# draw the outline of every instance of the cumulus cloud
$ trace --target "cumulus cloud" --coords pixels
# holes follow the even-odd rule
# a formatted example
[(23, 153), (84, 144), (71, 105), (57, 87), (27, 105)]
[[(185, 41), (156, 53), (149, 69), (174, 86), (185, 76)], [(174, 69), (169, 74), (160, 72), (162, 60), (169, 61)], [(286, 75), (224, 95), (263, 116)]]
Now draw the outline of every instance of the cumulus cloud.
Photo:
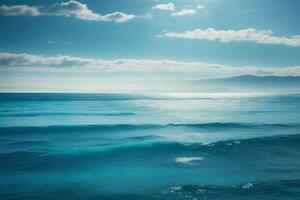
[(109, 14), (103, 15), (94, 12), (88, 8), (88, 6), (77, 1), (72, 0), (67, 2), (56, 3), (51, 6), (47, 9), (46, 14), (51, 15), (60, 15), (70, 17), (70, 16), (74, 16), (79, 19), (85, 20), (104, 21), (108, 21), (125, 22), (130, 20), (134, 18), (136, 16), (134, 15), (128, 14), (121, 12), (114, 12)]
[(152, 7), (152, 9), (157, 10), (173, 11), (176, 9), (174, 3), (168, 3), (164, 4), (158, 4)]
[(61, 71), (80, 72), (155, 72), (174, 72), (197, 73), (206, 77), (213, 76), (230, 76), (247, 74), (258, 75), (273, 75), (284, 76), (289, 75), (293, 76), (300, 75), (300, 66), (280, 67), (264, 67), (264, 68), (252, 66), (233, 67), (217, 64), (194, 62), (181, 62), (169, 60), (134, 59), (119, 59), (113, 60), (91, 59), (67, 56), (48, 56), (50, 57), (28, 54), (19, 54), (0, 52), (0, 70), (35, 71), (53, 71), (57, 72)]
[(131, 14), (127, 14), (119, 11), (103, 15), (96, 13), (89, 9), (87, 5), (74, 0), (66, 2), (56, 3), (47, 8), (40, 8), (24, 5), (20, 5), (10, 6), (2, 5), (0, 8), (0, 15), (28, 15), (33, 16), (46, 15), (51, 16), (55, 15), (58, 16), (75, 17), (82, 20), (101, 21), (114, 21), (119, 23), (124, 22), (131, 20), (137, 16)]
[(33, 6), (23, 5), (16, 5), (12, 6), (2, 5), (0, 7), (0, 15), (2, 15), (14, 16), (21, 15), (36, 16), (40, 15), (40, 13), (37, 7)]
[(205, 8), (205, 6), (203, 5), (199, 5), (195, 7), (191, 6), (186, 6), (186, 7), (179, 10), (178, 11), (173, 3), (168, 3), (166, 4), (158, 4), (152, 7), (152, 9), (157, 10), (174, 11), (170, 14), (173, 16), (179, 16), (192, 15), (197, 13), (197, 10), (200, 10)]
[(191, 30), (184, 32), (168, 32), (164, 33), (165, 37), (173, 38), (194, 39), (205, 40), (225, 42), (240, 41), (245, 41), (263, 44), (284, 45), (289, 46), (296, 47), (300, 46), (300, 35), (296, 35), (287, 37), (281, 36), (274, 36), (273, 31), (269, 30), (257, 30), (253, 28), (246, 29), (240, 30), (217, 30), (213, 28), (209, 28), (207, 29), (197, 29)]
[(196, 14), (197, 10), (196, 12), (196, 9), (190, 8), (185, 8), (176, 12), (172, 12), (171, 15), (174, 16), (180, 16), (191, 15)]

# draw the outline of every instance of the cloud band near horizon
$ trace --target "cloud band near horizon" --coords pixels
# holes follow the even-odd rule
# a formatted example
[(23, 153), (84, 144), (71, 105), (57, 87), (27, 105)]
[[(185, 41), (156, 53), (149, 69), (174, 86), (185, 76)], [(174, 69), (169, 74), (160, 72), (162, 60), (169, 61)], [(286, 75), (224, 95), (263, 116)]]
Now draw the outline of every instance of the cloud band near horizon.
[(109, 60), (97, 59), (83, 58), (68, 56), (43, 56), (23, 53), (23, 54), (0, 52), (0, 71), (25, 71), (54, 72), (121, 72), (168, 72), (199, 73), (208, 76), (228, 76), (243, 75), (247, 74), (263, 76), (266, 75), (289, 76), (300, 76), (300, 66), (274, 67), (259, 67), (251, 66), (233, 67), (219, 64), (215, 64), (196, 62), (183, 62), (168, 60), (140, 59), (123, 59)]
[(185, 39), (198, 40), (206, 40), (223, 42), (225, 43), (239, 41), (252, 42), (260, 44), (278, 45), (282, 45), (294, 47), (300, 47), (300, 35), (294, 35), (286, 37), (287, 36), (277, 36), (273, 35), (273, 30), (258, 30), (253, 28), (238, 30), (219, 30), (212, 28), (208, 28), (206, 29), (198, 29), (190, 30), (183, 32), (167, 32), (162, 35), (169, 38)]

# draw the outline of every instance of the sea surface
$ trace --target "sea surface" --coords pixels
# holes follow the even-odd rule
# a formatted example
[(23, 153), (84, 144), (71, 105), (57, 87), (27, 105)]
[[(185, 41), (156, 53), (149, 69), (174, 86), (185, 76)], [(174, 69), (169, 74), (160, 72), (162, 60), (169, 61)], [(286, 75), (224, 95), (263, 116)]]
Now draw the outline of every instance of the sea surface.
[(0, 200), (62, 200), (66, 199), (75, 200), (103, 200), (184, 200), (265, 200), (300, 200), (300, 94), (259, 94), (237, 93), (199, 94), (195, 93), (175, 94), (110, 94), (0, 94)]

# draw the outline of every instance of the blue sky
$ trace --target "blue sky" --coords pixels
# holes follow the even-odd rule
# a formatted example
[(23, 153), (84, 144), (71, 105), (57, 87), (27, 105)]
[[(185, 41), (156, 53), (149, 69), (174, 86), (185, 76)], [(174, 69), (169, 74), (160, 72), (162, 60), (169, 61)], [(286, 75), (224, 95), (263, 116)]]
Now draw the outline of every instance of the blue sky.
[(40, 83), (33, 81), (41, 77), (45, 80), (53, 78), (62, 80), (66, 78), (87, 79), (93, 78), (98, 80), (120, 78), (125, 79), (149, 77), (194, 78), (226, 76), (244, 74), (267, 75), (300, 75), (300, 28), (299, 24), (300, 14), (300, 2), (296, 0), (191, 0), (103, 0), (95, 1), (89, 0), (74, 1), (6, 0), (0, 0), (0, 68), (1, 84), (8, 88), (12, 82), (18, 87), (18, 83), (13, 78), (24, 78), (34, 85)]

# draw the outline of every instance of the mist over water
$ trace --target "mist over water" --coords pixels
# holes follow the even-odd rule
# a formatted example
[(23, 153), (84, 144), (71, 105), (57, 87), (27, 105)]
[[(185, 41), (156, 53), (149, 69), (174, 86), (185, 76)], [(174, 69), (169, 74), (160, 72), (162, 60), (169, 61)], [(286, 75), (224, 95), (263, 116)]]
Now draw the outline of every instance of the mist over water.
[(277, 95), (273, 94), (215, 93), (204, 94), (196, 93), (167, 94), (0, 94), (0, 199), (299, 199), (300, 189), (300, 95), (295, 94)]

